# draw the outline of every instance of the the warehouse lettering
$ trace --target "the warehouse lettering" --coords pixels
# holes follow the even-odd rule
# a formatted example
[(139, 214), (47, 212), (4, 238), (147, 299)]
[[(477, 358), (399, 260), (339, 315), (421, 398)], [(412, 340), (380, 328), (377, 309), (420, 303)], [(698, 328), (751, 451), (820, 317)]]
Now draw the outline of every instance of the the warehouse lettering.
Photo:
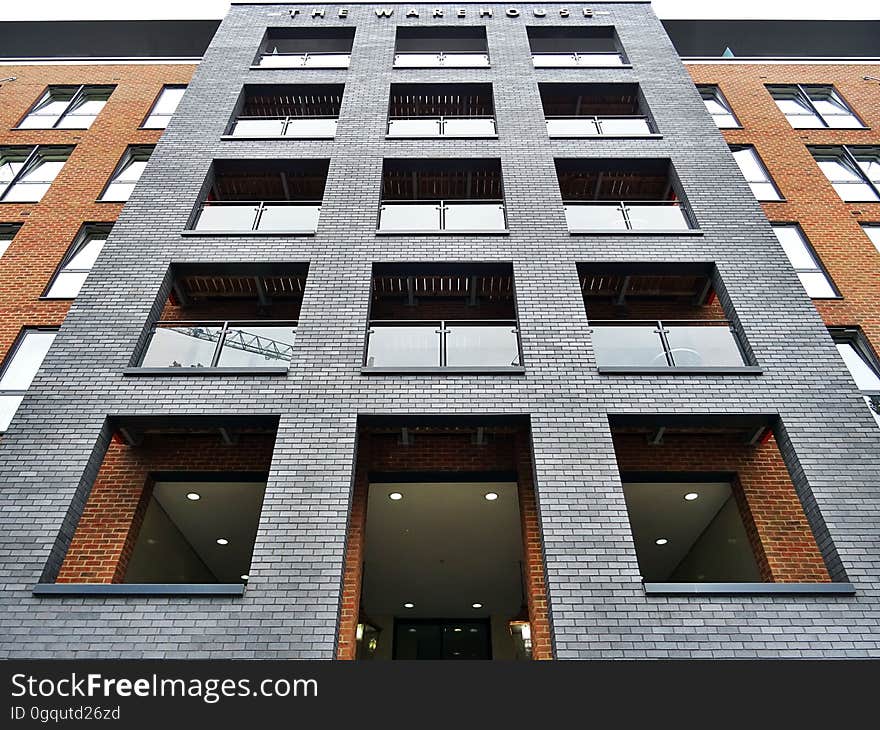
[[(448, 12), (441, 8), (434, 8), (430, 10), (411, 7), (402, 13), (405, 18), (419, 18), (423, 17), (440, 18), (451, 17), (464, 18), (475, 15), (481, 18), (495, 18), (495, 8), (461, 8)], [(302, 14), (312, 18), (327, 18), (327, 11), (322, 8), (315, 8), (310, 11), (303, 11), (299, 9), (291, 9), (289, 13), (290, 17), (294, 18)], [(382, 18), (392, 18), (396, 9), (387, 7), (375, 7), (374, 11), (376, 16)], [(523, 14), (519, 8), (506, 8), (502, 14), (499, 10), (498, 15), (511, 18), (518, 18)], [(542, 18), (555, 14), (544, 8), (535, 8), (531, 10), (534, 17)], [(570, 18), (573, 13), (569, 8), (561, 7), (555, 13), (560, 18)], [(341, 7), (337, 12), (337, 18), (348, 18), (349, 10)], [(587, 8), (581, 10), (583, 17), (591, 18), (594, 16), (594, 10)]]

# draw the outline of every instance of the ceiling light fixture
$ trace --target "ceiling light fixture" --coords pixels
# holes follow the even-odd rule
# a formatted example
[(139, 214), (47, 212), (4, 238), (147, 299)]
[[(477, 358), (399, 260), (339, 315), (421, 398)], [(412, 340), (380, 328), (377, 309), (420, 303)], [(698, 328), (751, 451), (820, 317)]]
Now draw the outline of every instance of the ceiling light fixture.
[(225, 538), (218, 538), (215, 542), (219, 545), (224, 546), (228, 544), (228, 540)]
[(197, 501), (201, 498), (199, 494), (194, 492), (189, 492), (191, 493), (186, 494), (186, 498), (189, 500), (193, 501)]
[(414, 603), (408, 602), (403, 604), (404, 606), (404, 608), (410, 609), (414, 608)]
[(397, 492), (393, 492), (388, 495), (390, 500), (394, 501), (398, 501), (400, 500), (404, 497), (401, 493)]
[(244, 574), (240, 576), (241, 581), (242, 580), (247, 581), (249, 580), (249, 576), (248, 574)]
[(497, 500), (499, 496), (497, 493), (493, 492), (489, 492), (484, 495), (486, 500), (489, 501), (493, 501)]
[(481, 603), (476, 602), (472, 604), (472, 608), (477, 609), (478, 609), (482, 608), (483, 604)]
[(668, 541), (666, 538), (660, 538), (656, 540), (655, 539), (655, 544), (659, 546), (667, 545)]
[(699, 496), (699, 494), (694, 492), (691, 492), (684, 495), (684, 499), (687, 501), (692, 501), (696, 500)]
[(455, 629), (454, 627), (454, 632), (458, 632), (459, 633), (463, 631), (462, 628), (456, 627)]

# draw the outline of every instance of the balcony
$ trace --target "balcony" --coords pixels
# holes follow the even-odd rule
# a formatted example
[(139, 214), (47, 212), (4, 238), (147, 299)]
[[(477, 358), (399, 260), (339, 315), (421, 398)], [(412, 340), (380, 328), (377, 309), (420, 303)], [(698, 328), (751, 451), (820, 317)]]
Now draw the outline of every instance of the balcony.
[(228, 134), (224, 138), (253, 139), (276, 138), (331, 139), (335, 136), (344, 87), (340, 85), (247, 85), (243, 92)]
[(534, 68), (589, 67), (622, 67), (626, 65), (626, 60), (620, 47), (613, 27), (609, 26), (570, 28), (556, 27), (530, 27), (527, 30)]
[(325, 69), (344, 69), (349, 67), (354, 34), (354, 28), (346, 28), (311, 30), (295, 28), (269, 28), (254, 65), (257, 68), (302, 68)]
[(394, 68), (485, 68), (490, 66), (485, 31), (482, 27), (471, 26), (452, 28), (409, 27), (398, 27), (397, 32), (394, 61)]
[(467, 138), (484, 137), (493, 137), (497, 135), (491, 84), (463, 84), (453, 85), (431, 84), (392, 84), (389, 108), (388, 136), (402, 138), (461, 137)]
[(191, 227), (193, 231), (206, 234), (314, 234), (318, 225), (328, 165), (326, 161), (304, 160), (300, 161), (280, 160), (219, 160), (214, 163), (210, 188), (206, 199), (198, 207)]
[(572, 84), (544, 83), (539, 86), (549, 137), (554, 138), (603, 137), (637, 137), (656, 136), (646, 111), (647, 107), (636, 84)]
[(590, 323), (590, 334), (599, 373), (624, 373), (687, 374), (710, 373), (737, 374), (760, 373), (760, 368), (752, 367), (748, 352), (715, 293), (715, 272), (708, 264), (580, 264), (579, 269), (585, 305)]
[(569, 231), (573, 233), (651, 233), (686, 232), (693, 228), (690, 214), (681, 200), (676, 188), (674, 172), (668, 160), (638, 159), (556, 159), (556, 167)]
[(270, 265), (176, 265), (171, 272), (171, 293), (158, 320), (151, 325), (137, 365), (125, 372), (130, 375), (207, 374), (283, 374), (288, 370), (293, 352), (300, 306), (307, 271), (303, 265), (274, 264)]
[(522, 372), (522, 367), (513, 290), (512, 270), (509, 264), (377, 264), (374, 268), (370, 318), (367, 334), (364, 372), (425, 372), (442, 371), (493, 372)]
[(507, 228), (500, 162), (494, 159), (425, 159), (421, 160), (386, 160), (383, 169), (382, 199), (379, 210), (378, 229), (380, 233), (507, 233)]

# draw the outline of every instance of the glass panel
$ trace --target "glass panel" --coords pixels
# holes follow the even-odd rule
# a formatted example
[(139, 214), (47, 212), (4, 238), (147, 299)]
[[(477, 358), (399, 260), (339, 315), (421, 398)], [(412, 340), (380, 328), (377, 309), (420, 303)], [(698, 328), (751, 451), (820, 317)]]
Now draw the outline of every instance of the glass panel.
[(39, 202), (50, 187), (49, 183), (31, 184), (22, 184), (18, 183), (8, 190), (3, 202)]
[(820, 117), (812, 114), (801, 114), (797, 115), (789, 114), (787, 118), (793, 128), (798, 129), (804, 129), (825, 128), (825, 125)]
[(126, 202), (129, 198), (135, 187), (136, 183), (118, 182), (113, 182), (108, 187), (101, 199), (108, 202)]
[(874, 155), (858, 156), (855, 157), (858, 164), (869, 180), (880, 185), (880, 157)]
[(735, 117), (731, 114), (717, 114), (712, 116), (718, 128), (738, 128), (739, 125)]
[(626, 230), (626, 224), (621, 207), (617, 204), (565, 204), (565, 213), (569, 231), (588, 230)]
[(836, 342), (837, 348), (856, 384), (860, 390), (874, 391), (876, 390), (880, 391), (880, 376), (861, 355), (855, 346), (850, 342)]
[(830, 128), (862, 128), (863, 126), (860, 120), (852, 114), (839, 114), (835, 115), (826, 115), (825, 119)]
[(598, 128), (595, 122), (592, 118), (573, 119), (547, 119), (547, 124), (549, 137), (587, 136), (595, 136), (599, 134)]
[(443, 58), (442, 66), (451, 67), (490, 67), (488, 55), (476, 53), (447, 53)]
[(172, 115), (176, 110), (186, 90), (185, 88), (179, 88), (165, 87), (162, 91), (152, 110), (151, 114), (168, 115)]
[(389, 121), (389, 136), (410, 136), (414, 137), (431, 136), (440, 136), (441, 132), (440, 120), (433, 118), (425, 118), (423, 119), (393, 119)]
[(297, 119), (291, 120), (284, 136), (295, 137), (331, 138), (335, 136), (337, 125), (337, 119), (324, 119), (317, 118), (313, 119)]
[(574, 54), (558, 53), (539, 53), (532, 55), (534, 66), (537, 68), (562, 67), (578, 66), (578, 60)]
[(640, 205), (627, 202), (626, 206), (631, 228), (635, 230), (684, 230), (689, 228), (687, 220), (680, 205), (674, 204)]
[(56, 332), (31, 330), (25, 332), (14, 351), (12, 357), (0, 378), (0, 390), (26, 390), (30, 385), (56, 336)]
[[(20, 129), (48, 129), (52, 128), (59, 118), (60, 114), (51, 115), (37, 114), (32, 113), (22, 120), (18, 127)], [(66, 104), (61, 105), (66, 107)]]
[(505, 367), (519, 365), (518, 337), (515, 327), (511, 324), (504, 325), (451, 325), (447, 327), (446, 351), (447, 367)]
[(320, 205), (287, 205), (266, 203), (259, 219), (257, 230), (264, 231), (297, 231), (314, 232), (317, 228), (320, 211)]
[(252, 136), (256, 137), (269, 136), (282, 136), (284, 129), (284, 119), (241, 119), (236, 121), (232, 130), (232, 136)]
[(77, 272), (66, 272), (62, 271), (56, 277), (46, 295), (49, 298), (75, 298), (79, 293), (87, 277), (89, 272), (85, 271)]
[(646, 135), (651, 133), (647, 120), (643, 118), (600, 118), (600, 124), (603, 135)]
[(153, 334), (140, 367), (210, 367), (222, 327), (218, 326), (181, 325), (177, 326), (160, 326)]
[(432, 231), (440, 230), (440, 204), (401, 204), (385, 203), (380, 207), (379, 230), (419, 231), (423, 230)]
[(261, 56), (258, 65), (262, 67), (280, 68), (295, 67), (302, 66), (305, 58), (305, 54), (265, 54)]
[(446, 119), (444, 131), (445, 135), (450, 136), (491, 136), (496, 134), (495, 123), (493, 119), (463, 118), (457, 119)]
[(579, 54), (578, 59), (578, 65), (583, 66), (618, 66), (623, 65), (623, 59), (619, 54), (613, 53), (591, 53), (587, 54)]
[(350, 54), (334, 53), (326, 53), (328, 54), (307, 55), (304, 65), (313, 68), (348, 68), (350, 60)]
[(826, 159), (817, 159), (817, 163), (830, 182), (846, 182), (861, 183), (862, 179), (858, 172), (842, 161), (838, 159)]
[(592, 327), (592, 339), (598, 367), (620, 366), (637, 367), (667, 367), (667, 362), (660, 336), (655, 326), (601, 326)]
[(833, 298), (838, 296), (823, 272), (819, 271), (817, 272), (798, 272), (798, 276), (808, 295), (813, 298)]
[(778, 226), (773, 228), (775, 233), (792, 265), (796, 269), (818, 269), (817, 263), (798, 228), (791, 226)]
[(58, 123), (57, 128), (62, 129), (86, 129), (90, 128), (96, 117), (96, 115), (84, 115), (78, 113), (74, 115), (67, 115)]
[(4, 236), (0, 236), (0, 258), (5, 253), (12, 241), (11, 237), (8, 238)]
[(876, 225), (864, 225), (863, 229), (865, 233), (872, 242), (879, 253), (880, 251), (880, 226)]
[(437, 67), (441, 65), (440, 56), (438, 53), (404, 53), (395, 55), (394, 64), (395, 67), (408, 68)]
[(40, 159), (36, 164), (26, 171), (18, 182), (37, 183), (43, 182), (50, 183), (55, 179), (65, 164), (65, 160), (50, 160)]
[(104, 246), (106, 242), (106, 238), (88, 238), (86, 242), (82, 245), (65, 265), (64, 269), (73, 269), (84, 270), (91, 269)]
[(504, 206), (497, 203), (482, 204), (478, 203), (446, 203), (444, 230), (450, 231), (464, 231), (505, 230), (505, 223)]
[(201, 210), (194, 227), (195, 230), (219, 231), (248, 231), (252, 230), (255, 222), (258, 206), (251, 204), (241, 205), (205, 205)]
[(743, 148), (745, 149), (734, 150), (733, 155), (743, 174), (746, 180), (750, 182), (766, 182), (768, 178), (767, 174), (755, 151), (751, 148)]
[(870, 396), (864, 396), (864, 399), (868, 407), (878, 426), (880, 426), (880, 408), (875, 404), (876, 402), (874, 398)]
[(275, 367), (288, 365), (291, 359), (296, 330), (294, 325), (272, 326), (242, 325), (229, 323), (218, 363), (222, 367)]
[(667, 338), (675, 367), (742, 366), (744, 362), (733, 333), (727, 326), (695, 326), (666, 326)]
[(764, 183), (752, 182), (750, 185), (752, 192), (758, 201), (773, 201), (780, 200), (779, 194), (772, 183)]
[(170, 115), (151, 114), (144, 123), (144, 128), (151, 129), (165, 129), (170, 121), (171, 117)]
[(440, 367), (440, 323), (436, 322), (428, 325), (394, 326), (371, 324), (368, 339), (367, 367)]
[(136, 183), (140, 179), (147, 164), (147, 159), (132, 159), (126, 163), (122, 170), (117, 173), (114, 178), (114, 182), (123, 182)]
[(729, 112), (726, 106), (716, 97), (714, 95), (706, 97), (706, 93), (704, 90), (704, 96), (703, 100), (707, 110), (712, 116), (719, 115), (728, 114)]
[(878, 198), (876, 194), (867, 183), (860, 182), (858, 183), (832, 183), (832, 186), (843, 201), (853, 202), (876, 201)]
[(8, 428), (11, 421), (24, 398), (24, 394), (16, 395), (6, 394), (8, 395), (0, 395), (0, 432), (5, 432)]

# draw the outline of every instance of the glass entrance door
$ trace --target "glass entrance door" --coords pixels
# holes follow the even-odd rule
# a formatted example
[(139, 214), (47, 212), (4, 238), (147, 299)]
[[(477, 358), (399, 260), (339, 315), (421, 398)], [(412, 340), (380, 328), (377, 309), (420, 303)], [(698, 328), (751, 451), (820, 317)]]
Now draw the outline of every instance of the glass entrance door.
[(395, 623), (393, 658), (403, 660), (488, 660), (492, 658), (491, 647), (490, 624), (488, 620), (482, 621), (468, 620), (458, 621), (453, 619), (435, 620), (431, 619), (419, 620), (398, 620)]

